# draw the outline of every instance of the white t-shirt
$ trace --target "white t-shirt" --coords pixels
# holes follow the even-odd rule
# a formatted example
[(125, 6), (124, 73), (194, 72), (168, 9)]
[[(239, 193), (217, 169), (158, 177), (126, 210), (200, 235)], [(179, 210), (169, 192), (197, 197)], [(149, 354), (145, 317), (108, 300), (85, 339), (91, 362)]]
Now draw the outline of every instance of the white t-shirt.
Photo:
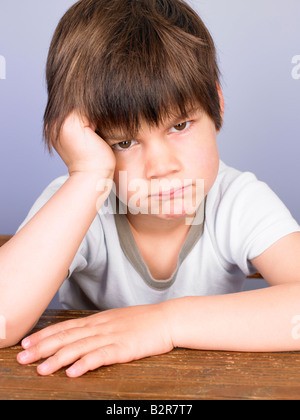
[[(192, 227), (180, 253), (176, 270), (169, 280), (154, 280), (140, 254), (131, 232), (125, 215), (114, 215), (112, 209), (112, 196), (105, 203), (105, 211), (100, 211), (90, 227), (69, 269), (69, 276), (64, 282), (59, 292), (61, 304), (68, 309), (90, 309), (101, 310), (136, 305), (157, 303), (162, 301), (185, 296), (227, 294), (241, 291), (246, 277), (256, 271), (250, 261), (262, 253), (283, 236), (300, 230), (299, 226), (283, 203), (265, 183), (261, 182), (251, 173), (238, 171), (220, 162), (218, 177), (198, 211), (205, 217), (203, 223)], [(34, 205), (21, 227), (39, 210), (67, 179), (67, 175), (57, 179), (50, 184)]]

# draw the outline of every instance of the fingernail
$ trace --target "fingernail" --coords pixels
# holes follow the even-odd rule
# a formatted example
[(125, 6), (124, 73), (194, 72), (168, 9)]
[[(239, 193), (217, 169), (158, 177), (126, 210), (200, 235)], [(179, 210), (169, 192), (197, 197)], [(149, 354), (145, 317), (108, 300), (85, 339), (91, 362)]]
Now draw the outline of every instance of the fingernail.
[(24, 351), (24, 352), (19, 353), (18, 358), (20, 362), (25, 363), (26, 363), (27, 360), (28, 362), (29, 357), (29, 353), (28, 351)]
[(47, 372), (49, 370), (49, 366), (50, 366), (47, 360), (46, 362), (45, 362), (38, 366), (38, 369), (39, 373), (43, 373), (42, 374)]
[(67, 375), (74, 376), (72, 375), (76, 375), (76, 371), (77, 371), (76, 367), (72, 366), (66, 370)]
[(25, 350), (26, 349), (30, 347), (30, 339), (28, 338), (24, 338), (26, 339), (22, 340), (22, 346)]

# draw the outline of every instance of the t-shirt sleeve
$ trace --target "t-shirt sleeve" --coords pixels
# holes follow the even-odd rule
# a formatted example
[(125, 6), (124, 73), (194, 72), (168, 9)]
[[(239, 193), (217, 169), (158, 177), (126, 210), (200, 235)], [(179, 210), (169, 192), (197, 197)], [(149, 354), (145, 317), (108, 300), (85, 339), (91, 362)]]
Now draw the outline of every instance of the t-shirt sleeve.
[(50, 199), (61, 187), (66, 181), (68, 178), (68, 176), (63, 176), (58, 178), (51, 182), (41, 194), (35, 202), (24, 220), (19, 227), (18, 226), (17, 232), (21, 230), (32, 218)]
[(230, 263), (238, 266), (247, 275), (251, 274), (256, 271), (250, 261), (261, 254), (277, 241), (283, 237), (291, 233), (300, 231), (299, 225), (285, 205), (266, 183), (257, 180), (254, 174), (245, 171), (235, 178), (222, 192), (222, 198), (216, 214), (215, 225), (215, 231), (218, 245), (221, 252)]

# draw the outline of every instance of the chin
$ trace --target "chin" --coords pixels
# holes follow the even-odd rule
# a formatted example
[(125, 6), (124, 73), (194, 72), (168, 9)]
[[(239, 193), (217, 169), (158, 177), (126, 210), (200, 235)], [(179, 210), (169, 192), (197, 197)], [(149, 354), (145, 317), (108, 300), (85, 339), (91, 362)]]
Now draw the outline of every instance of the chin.
[(152, 216), (155, 217), (161, 220), (172, 221), (179, 221), (183, 220), (187, 218), (190, 218), (195, 216), (195, 214), (193, 214), (191, 215), (184, 211), (180, 212), (175, 212), (169, 211), (171, 212), (162, 213), (155, 215)]

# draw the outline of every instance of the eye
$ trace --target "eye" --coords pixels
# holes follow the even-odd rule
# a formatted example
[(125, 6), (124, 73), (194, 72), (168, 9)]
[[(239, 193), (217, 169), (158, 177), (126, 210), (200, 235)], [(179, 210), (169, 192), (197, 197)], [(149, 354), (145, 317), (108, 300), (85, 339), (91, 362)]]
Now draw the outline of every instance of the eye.
[(130, 149), (133, 145), (137, 143), (136, 141), (132, 140), (127, 140), (125, 141), (124, 141), (117, 143), (112, 146), (112, 148), (119, 151), (121, 150), (125, 150)]
[(191, 122), (185, 122), (178, 124), (172, 127), (170, 131), (174, 133), (175, 132), (180, 132), (184, 131), (189, 127)]

